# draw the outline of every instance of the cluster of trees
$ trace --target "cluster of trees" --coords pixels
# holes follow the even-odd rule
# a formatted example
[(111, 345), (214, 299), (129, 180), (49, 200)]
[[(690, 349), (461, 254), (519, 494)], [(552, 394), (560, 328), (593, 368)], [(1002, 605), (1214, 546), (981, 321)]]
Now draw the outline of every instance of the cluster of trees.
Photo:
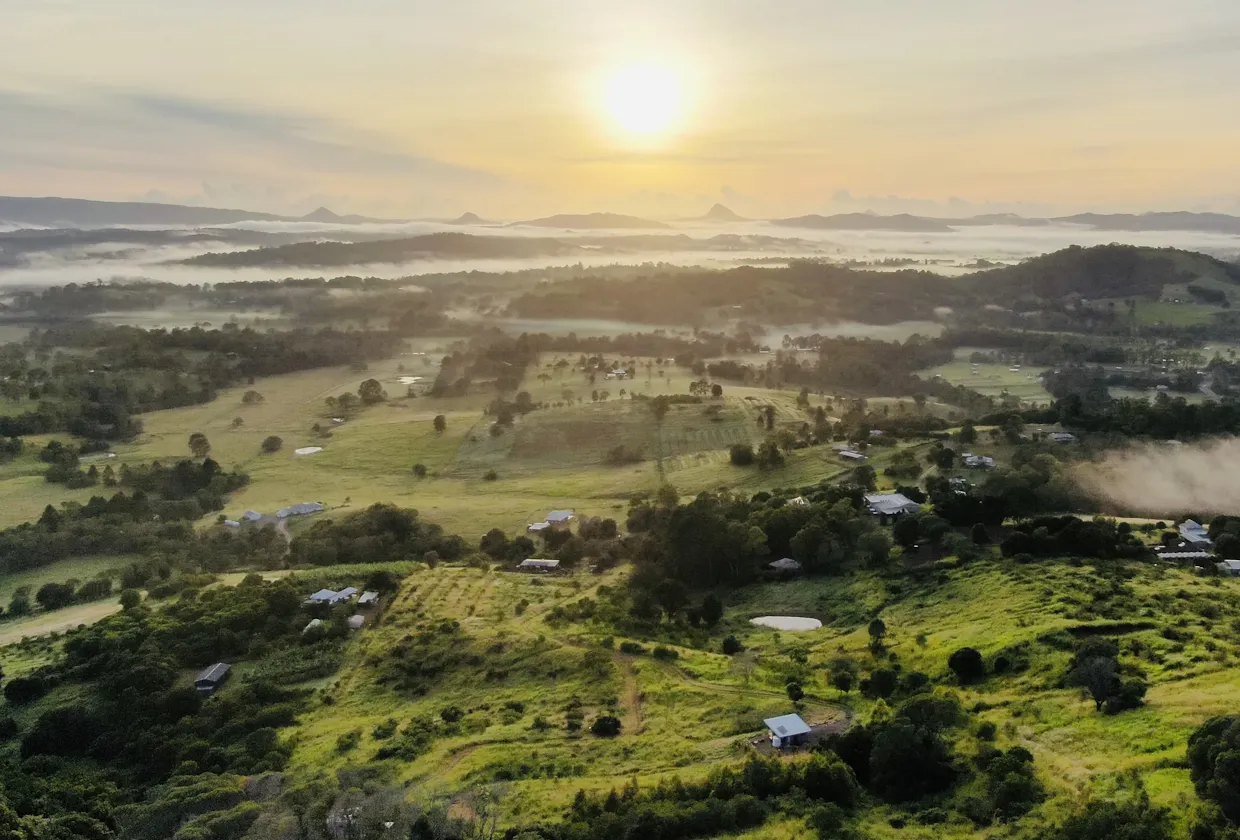
[(495, 389), (501, 392), (516, 390), (530, 365), (536, 363), (541, 348), (541, 342), (525, 334), (513, 339), (496, 330), (486, 332), (474, 337), (466, 348), (458, 350), (443, 358), (439, 372), (429, 392), (431, 396), (458, 396), (466, 394), (474, 381), (480, 380), (493, 382)]
[[(4, 765), (0, 825), (11, 832), (19, 829), (15, 812), (21, 814), (22, 831), (12, 836), (83, 838), (109, 837), (238, 836), (258, 817), (260, 809), (246, 793), (241, 777), (281, 770), (292, 750), (279, 736), (279, 730), (293, 724), (308, 695), (270, 680), (264, 662), (296, 647), (312, 659), (315, 651), (302, 645), (301, 595), (289, 581), (267, 582), (252, 574), (240, 586), (199, 591), (155, 612), (138, 605), (70, 634), (56, 663), (9, 682), (5, 691), (10, 703), (28, 703), (56, 685), (81, 686), (41, 712), (16, 733), (22, 765)], [(179, 684), (182, 671), (240, 657), (256, 658), (254, 674), (206, 702), (191, 685)], [(184, 834), (195, 825), (206, 834)]]
[[(99, 600), (111, 596), (113, 591), (113, 581), (110, 573), (105, 573), (95, 578), (84, 582), (73, 579), (62, 582), (49, 582), (42, 585), (34, 594), (34, 600), (43, 610), (53, 610), (60, 609), (75, 603), (84, 603)], [(13, 618), (29, 614), (33, 609), (31, 602), (32, 586), (21, 586), (14, 591), (4, 617)]]
[(1101, 519), (1086, 521), (1074, 516), (1049, 517), (1037, 518), (1017, 523), (1012, 532), (1000, 545), (1002, 553), (1009, 558), (1021, 555), (1044, 556), (1078, 556), (1098, 558), (1138, 558), (1148, 554), (1149, 550), (1131, 528), (1130, 524)]
[[(5, 396), (36, 401), (36, 409), (0, 418), (0, 437), (67, 431), (89, 440), (129, 440), (141, 432), (141, 423), (133, 416), (147, 411), (210, 402), (220, 389), (262, 376), (388, 357), (398, 349), (399, 337), (387, 331), (296, 330), (270, 333), (228, 325), (220, 329), (147, 330), (82, 322), (44, 330), (33, 330), (27, 342), (0, 348), (0, 363), (7, 372)], [(75, 352), (54, 352), (63, 347)]]
[(455, 560), (468, 550), (465, 541), (458, 536), (445, 534), (439, 525), (420, 520), (417, 510), (399, 508), (395, 505), (376, 503), (367, 509), (336, 520), (320, 520), (293, 539), (289, 547), (290, 561), (295, 564), (323, 566), (339, 564), (370, 563), (403, 560), (425, 560), (429, 554), (436, 560)]
[(1081, 642), (1069, 664), (1065, 679), (1067, 684), (1081, 687), (1088, 692), (1098, 711), (1114, 714), (1141, 706), (1147, 689), (1146, 683), (1140, 671), (1134, 667), (1123, 667), (1119, 661), (1119, 645), (1114, 640), (1102, 637), (1089, 637)]

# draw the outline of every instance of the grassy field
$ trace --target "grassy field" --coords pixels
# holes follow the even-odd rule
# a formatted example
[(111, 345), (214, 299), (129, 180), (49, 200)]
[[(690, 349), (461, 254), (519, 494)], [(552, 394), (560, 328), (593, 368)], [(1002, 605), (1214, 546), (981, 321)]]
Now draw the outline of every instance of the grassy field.
[(980, 348), (957, 348), (953, 362), (923, 372), (922, 376), (940, 376), (952, 385), (961, 385), (989, 396), (998, 397), (1007, 392), (1023, 402), (1037, 404), (1049, 404), (1053, 398), (1043, 387), (1038, 376), (1043, 369), (1023, 366), (1017, 370), (1007, 364), (973, 364), (969, 362), (969, 356)]
[[(840, 471), (841, 465), (827, 447), (790, 453), (788, 469), (764, 472), (731, 468), (725, 452), (733, 443), (759, 443), (766, 434), (756, 421), (766, 405), (775, 407), (777, 428), (798, 429), (809, 416), (795, 405), (796, 392), (728, 385), (721, 400), (673, 407), (659, 424), (645, 402), (620, 398), (620, 389), (683, 394), (694, 377), (687, 371), (667, 366), (662, 379), (639, 363), (636, 381), (607, 382), (608, 400), (591, 402), (589, 382), (580, 372), (554, 373), (557, 356), (546, 356), (524, 382), (536, 401), (563, 404), (534, 411), (494, 438), (484, 408), (493, 395), (485, 390), (460, 398), (406, 397), (400, 376), (434, 376), (433, 348), (428, 356), (404, 356), (374, 365), (365, 372), (334, 368), (267, 378), (253, 385), (226, 390), (213, 403), (143, 415), (144, 432), (135, 442), (116, 446), (113, 466), (188, 457), (188, 435), (201, 430), (211, 440), (211, 456), (227, 468), (248, 472), (252, 483), (234, 496), (224, 513), (235, 517), (249, 508), (269, 513), (296, 501), (321, 501), (335, 512), (354, 510), (380, 500), (415, 507), (450, 530), (469, 536), (496, 526), (512, 531), (556, 508), (571, 507), (583, 513), (614, 516), (634, 493), (652, 492), (669, 479), (686, 495), (721, 486), (752, 489), (810, 483)], [(49, 438), (32, 436), (28, 453), (0, 471), (0, 526), (35, 520), (47, 504), (88, 500), (99, 488), (72, 490), (47, 482), (35, 453)], [(349, 391), (371, 376), (386, 384), (388, 402), (359, 411), (335, 425), (325, 398)], [(616, 467), (606, 463), (607, 452), (619, 445), (642, 456), (641, 462)], [(259, 444), (271, 434), (284, 440), (281, 451), (262, 455)], [(896, 412), (916, 410), (910, 400), (874, 402)], [(259, 404), (243, 405), (240, 396), (252, 387), (265, 397)], [(440, 413), (446, 417), (447, 430), (437, 434), (431, 422)], [(297, 457), (295, 448), (321, 446), (319, 453)], [(414, 464), (426, 466), (427, 478), (414, 477)], [(564, 406), (564, 390), (583, 396)], [(951, 411), (932, 403), (926, 411)], [(499, 480), (484, 480), (493, 469)], [(328, 434), (313, 432), (318, 423)]]
[(35, 569), (0, 575), (0, 605), (7, 605), (17, 587), (28, 586), (35, 592), (43, 583), (75, 580), (82, 582), (93, 579), (105, 573), (117, 571), (130, 563), (135, 558), (123, 556), (108, 555), (74, 558)]
[[(1024, 566), (998, 560), (940, 572), (934, 582), (869, 574), (754, 586), (726, 594), (728, 612), (712, 634), (684, 633), (674, 663), (604, 650), (597, 644), (606, 629), (588, 623), (548, 624), (550, 611), (621, 583), (620, 574), (548, 579), (457, 568), (415, 571), (377, 624), (356, 637), (344, 671), (321, 690), (331, 700), (306, 716), (299, 728), (291, 773), (310, 774), (358, 765), (384, 744), (372, 731), (389, 718), (433, 717), (452, 704), (466, 714), (460, 725), (446, 730), (423, 755), (398, 764), (400, 779), (426, 801), (472, 786), (503, 783), (505, 812), (512, 821), (555, 818), (578, 788), (604, 790), (635, 774), (647, 785), (673, 773), (691, 779), (720, 763), (739, 760), (766, 716), (793, 710), (781, 683), (794, 655), (809, 659), (803, 714), (813, 722), (869, 718), (871, 702), (828, 686), (829, 661), (845, 654), (866, 670), (875, 667), (864, 626), (877, 614), (888, 625), (887, 647), (903, 667), (950, 683), (946, 657), (959, 646), (975, 646), (988, 658), (1017, 644), (1029, 645), (1030, 667), (1023, 672), (954, 691), (966, 709), (982, 703), (979, 719), (996, 723), (1000, 748), (1019, 744), (1031, 750), (1051, 798), (1028, 820), (1034, 826), (1061, 813), (1085, 793), (1109, 794), (1136, 775), (1156, 802), (1180, 809), (1191, 788), (1186, 770), (1178, 766), (1190, 731), (1210, 715), (1231, 711), (1239, 643), (1212, 632), (1217, 619), (1240, 613), (1240, 581), (1206, 581), (1174, 569), (1135, 564), (1118, 590), (1111, 575), (1056, 560)], [(1183, 641), (1169, 641), (1153, 629), (1125, 635), (1125, 657), (1137, 660), (1152, 684), (1145, 707), (1115, 716), (1100, 715), (1079, 690), (1056, 687), (1071, 654), (1038, 641), (1048, 633), (1096, 619), (1109, 591), (1111, 599), (1132, 601), (1158, 624), (1175, 624)], [(385, 655), (411, 634), (442, 619), (458, 620), (470, 638), (462, 656), (479, 657), (470, 668), (451, 670), (421, 697), (402, 693), (383, 680)], [(620, 739), (595, 739), (564, 728), (569, 701), (583, 710), (586, 728), (596, 714), (614, 711), (625, 724)], [(760, 614), (811, 615), (825, 622), (819, 631), (791, 633), (753, 627), (747, 619)], [(903, 829), (902, 837), (982, 837), (970, 824)], [(867, 814), (866, 836), (895, 837), (882, 806)], [(743, 639), (747, 653), (734, 659), (718, 654), (719, 639), (730, 632)], [(775, 822), (746, 837), (797, 837), (795, 823)], [(356, 751), (338, 752), (336, 739), (356, 729), (363, 734)], [(479, 681), (481, 670), (503, 675)]]

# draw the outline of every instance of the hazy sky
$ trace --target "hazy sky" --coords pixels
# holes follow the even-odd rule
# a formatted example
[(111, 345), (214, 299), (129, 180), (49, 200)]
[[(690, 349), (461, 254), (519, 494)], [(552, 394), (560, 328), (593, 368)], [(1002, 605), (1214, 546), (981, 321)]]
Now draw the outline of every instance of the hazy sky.
[[(1204, 208), (1240, 211), (1240, 7), (1238, 0), (560, 0), (105, 0), (0, 0), (0, 193), (121, 199), (153, 198), (301, 213), (322, 202), (341, 212), (399, 215), (474, 212), (504, 217), (601, 209), (668, 215), (703, 212), (715, 200), (755, 214), (867, 209), (941, 212)], [(630, 65), (654, 63), (680, 77), (683, 107), (669, 132), (640, 140), (618, 129), (602, 104), (610, 77)]]

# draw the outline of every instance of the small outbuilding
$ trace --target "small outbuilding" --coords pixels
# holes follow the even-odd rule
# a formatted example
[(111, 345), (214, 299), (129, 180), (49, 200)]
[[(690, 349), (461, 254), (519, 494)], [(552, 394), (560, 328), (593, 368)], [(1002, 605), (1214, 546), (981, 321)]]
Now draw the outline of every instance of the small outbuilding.
[(276, 517), (280, 519), (286, 519), (293, 516), (309, 515), (310, 514), (325, 511), (325, 506), (320, 502), (302, 502), (281, 509), (276, 512)]
[(364, 591), (358, 600), (358, 606), (363, 608), (377, 605), (379, 600), (380, 594), (376, 591)]
[(233, 528), (240, 528), (240, 522), (236, 520), (227, 519), (223, 523), (225, 527)]
[(355, 614), (347, 619), (347, 624), (350, 630), (358, 630), (362, 629), (365, 623), (365, 617), (359, 614)]
[(253, 510), (248, 510), (243, 513), (242, 518), (243, 519), (250, 522), (256, 522), (262, 518), (262, 514)]
[(522, 561), (518, 566), (518, 570), (530, 572), (554, 572), (559, 570), (559, 559), (544, 559), (530, 558)]
[(575, 518), (575, 513), (571, 510), (553, 510), (546, 515), (546, 522), (552, 526), (556, 526), (566, 524)]
[(1070, 433), (1064, 432), (1054, 432), (1049, 435), (1049, 439), (1053, 442), (1058, 443), (1072, 443), (1076, 441), (1076, 436)]
[(803, 496), (798, 496), (787, 500), (787, 505), (793, 507), (809, 507), (811, 503), (808, 499)]
[(195, 678), (195, 687), (200, 694), (210, 695), (220, 688), (227, 679), (231, 669), (230, 664), (219, 662), (199, 672)]
[(837, 450), (838, 456), (846, 460), (861, 462), (867, 460), (867, 456), (859, 451), (847, 448), (841, 448)]
[(316, 628), (320, 627), (323, 623), (321, 619), (315, 618), (310, 621), (302, 630), (302, 635)]
[(790, 714), (764, 720), (769, 732), (771, 746), (775, 749), (791, 749), (808, 744), (812, 728), (797, 714)]
[(527, 526), (527, 532), (532, 533), (541, 533), (551, 528), (552, 526), (550, 522), (544, 521), (542, 522), (532, 523)]
[(769, 568), (776, 572), (792, 574), (802, 571), (802, 564), (794, 558), (785, 557), (767, 564)]
[(1234, 577), (1240, 576), (1240, 560), (1232, 559), (1228, 559), (1222, 561), (1217, 564), (1217, 569), (1222, 576)]

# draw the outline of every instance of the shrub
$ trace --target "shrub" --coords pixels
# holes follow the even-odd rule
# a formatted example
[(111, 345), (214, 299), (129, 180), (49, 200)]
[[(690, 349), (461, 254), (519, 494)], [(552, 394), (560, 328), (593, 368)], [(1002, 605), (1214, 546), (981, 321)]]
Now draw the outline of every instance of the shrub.
[(995, 723), (990, 721), (984, 721), (979, 723), (976, 729), (976, 734), (979, 739), (985, 741), (994, 741), (997, 733), (997, 727)]
[(352, 751), (360, 744), (362, 733), (360, 729), (355, 729), (341, 735), (337, 738), (335, 748), (337, 753), (342, 754)]
[(985, 677), (985, 665), (981, 654), (975, 649), (968, 647), (964, 647), (951, 654), (947, 663), (950, 670), (954, 673), (961, 684), (965, 685), (973, 683)]
[(646, 649), (640, 644), (632, 641), (625, 641), (620, 643), (619, 648), (620, 652), (631, 655), (640, 655), (644, 654)]
[(591, 733), (597, 737), (615, 737), (620, 734), (622, 727), (621, 721), (616, 717), (612, 715), (602, 715), (595, 720), (591, 727)]
[(755, 459), (755, 455), (752, 446), (748, 444), (734, 444), (729, 448), (730, 461), (732, 465), (741, 467), (753, 465)]
[(652, 653), (653, 657), (657, 659), (670, 661), (679, 659), (679, 653), (677, 650), (663, 646), (656, 646)]
[(734, 635), (729, 635), (722, 641), (722, 652), (726, 655), (732, 656), (741, 653), (744, 649), (742, 644)]
[(280, 437), (273, 435), (264, 439), (261, 444), (261, 450), (263, 453), (270, 454), (277, 452), (282, 448), (283, 442)]
[(484, 474), (483, 479), (485, 481), (492, 482), (498, 480), (498, 473), (494, 470), (490, 470)]
[(24, 706), (44, 696), (50, 689), (50, 685), (43, 679), (37, 676), (29, 676), (27, 677), (16, 677), (10, 680), (4, 685), (3, 694), (8, 703), (13, 706)]
[(440, 711), (440, 718), (446, 723), (451, 724), (459, 721), (464, 717), (464, 713), (458, 706), (448, 706)]

